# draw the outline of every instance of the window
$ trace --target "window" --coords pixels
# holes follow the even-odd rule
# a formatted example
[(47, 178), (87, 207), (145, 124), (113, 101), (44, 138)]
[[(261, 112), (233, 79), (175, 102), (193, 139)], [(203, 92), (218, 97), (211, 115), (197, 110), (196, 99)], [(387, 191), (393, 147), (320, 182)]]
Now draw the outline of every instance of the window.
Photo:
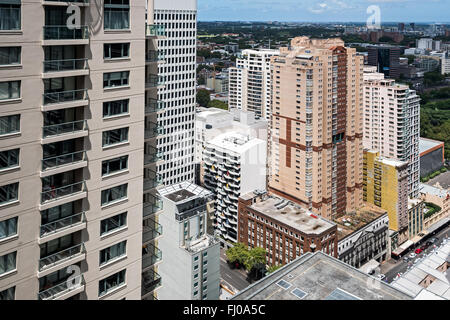
[(112, 145), (128, 141), (128, 133), (129, 129), (128, 127), (126, 128), (121, 128), (103, 132), (103, 139), (102, 143), (103, 147)]
[(102, 206), (125, 198), (127, 197), (127, 184), (123, 184), (123, 185), (118, 186), (105, 190), (102, 191), (101, 196), (101, 204)]
[(104, 5), (104, 29), (129, 29), (130, 24), (129, 13), (129, 0), (105, 0)]
[(11, 115), (13, 116), (8, 116), (0, 117), (0, 135), (13, 133), (20, 132), (20, 115)]
[(122, 100), (106, 102), (103, 103), (103, 118), (110, 117), (124, 114), (128, 114), (129, 110), (129, 101), (127, 98), (126, 100)]
[(125, 274), (126, 270), (125, 269), (104, 279), (99, 281), (99, 297), (104, 295), (114, 289), (125, 283)]
[(123, 71), (121, 72), (104, 73), (103, 77), (104, 81), (104, 88), (115, 87), (128, 85), (129, 83), (129, 71)]
[(13, 252), (2, 256), (0, 256), (0, 275), (16, 269), (16, 256), (17, 252)]
[(117, 43), (115, 44), (104, 44), (104, 58), (107, 59), (113, 59), (129, 57), (129, 50), (130, 44), (128, 43)]
[(0, 301), (9, 300), (15, 300), (15, 286), (10, 288), (9, 288), (3, 291), (0, 291)]
[(19, 182), (7, 185), (1, 186), (0, 187), (0, 205), (5, 204), (9, 202), (14, 202), (12, 201), (18, 200), (18, 192)]
[(9, 81), (5, 82), (0, 82), (0, 100), (15, 99), (20, 98), (20, 81)]
[(109, 160), (106, 160), (102, 162), (102, 176), (107, 175), (124, 170), (128, 168), (128, 156), (129, 155)]
[(14, 150), (9, 150), (0, 152), (0, 170), (13, 167), (17, 167), (19, 164), (19, 150), (21, 149), (12, 149)]
[(21, 60), (21, 47), (0, 47), (0, 65), (7, 65), (20, 64)]
[(18, 216), (13, 218), (2, 221), (0, 221), (0, 240), (8, 238), (17, 235), (17, 228)]
[(0, 0), (0, 30), (20, 30), (21, 26), (21, 0)]
[(119, 214), (110, 218), (105, 219), (101, 221), (101, 227), (100, 234), (103, 235), (107, 234), (120, 228), (127, 225), (127, 213), (125, 212), (120, 214)]
[(126, 254), (126, 242), (128, 241), (124, 241), (107, 248), (100, 251), (100, 265), (102, 265), (110, 261), (118, 258)]

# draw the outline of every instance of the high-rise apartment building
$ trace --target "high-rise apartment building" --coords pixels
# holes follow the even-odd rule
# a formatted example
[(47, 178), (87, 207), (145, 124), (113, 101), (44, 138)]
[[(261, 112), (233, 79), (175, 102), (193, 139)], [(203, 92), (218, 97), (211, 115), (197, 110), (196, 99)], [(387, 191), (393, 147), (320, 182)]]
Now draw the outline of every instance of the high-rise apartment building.
[(270, 120), (271, 108), (271, 82), (270, 61), (271, 57), (279, 54), (278, 50), (263, 49), (257, 50), (247, 49), (242, 51), (242, 58), (236, 59), (236, 67), (229, 68), (229, 108), (241, 109), (255, 112), (256, 116)]
[(74, 1), (70, 5), (79, 7), (81, 26), (72, 27), (67, 2), (27, 1), (0, 1), (0, 65), (0, 155), (0, 298), (37, 300), (62, 299), (141, 299), (141, 281), (142, 207), (145, 82), (145, 0), (96, 2)]
[(217, 209), (215, 213), (215, 221), (214, 226), (218, 235), (227, 240), (234, 242), (238, 241), (237, 233), (238, 215), (238, 197), (243, 194), (257, 189), (262, 190), (266, 190), (266, 183), (267, 145), (266, 141), (240, 133), (228, 132), (218, 136), (207, 143), (204, 152), (204, 182), (206, 187), (216, 195), (216, 199)]
[(159, 190), (164, 206), (164, 210), (159, 219), (165, 234), (159, 242), (159, 246), (164, 253), (164, 260), (159, 267), (159, 272), (162, 278), (163, 284), (158, 293), (158, 300), (218, 300), (220, 289), (220, 242), (207, 232), (208, 217), (214, 210), (214, 194), (203, 188), (188, 182), (185, 182), (165, 187)]
[(403, 161), (408, 161), (409, 178), (409, 196), (413, 198), (418, 197), (420, 169), (419, 145), (420, 133), (420, 99), (415, 90), (411, 90), (407, 85), (397, 84), (393, 79), (384, 79), (383, 74), (377, 73), (375, 68), (367, 67), (364, 70), (364, 121), (363, 119), (364, 132), (363, 143), (365, 148), (380, 151), (380, 155), (387, 158)]
[(361, 121), (363, 58), (357, 55), (355, 49), (344, 47), (344, 42), (339, 39), (310, 39), (306, 37), (293, 38), (290, 48), (281, 48), (280, 57), (272, 57), (272, 106), (271, 135), (269, 151), (269, 190), (274, 193), (300, 204), (318, 214), (330, 219), (362, 206), (362, 170), (363, 158)]
[(389, 229), (397, 232), (399, 245), (408, 239), (407, 231), (408, 223), (408, 197), (409, 193), (408, 172), (408, 162), (399, 161), (387, 158), (381, 157), (379, 151), (371, 150), (364, 150), (363, 186), (364, 194), (364, 201), (377, 206), (387, 211), (389, 219)]
[(394, 79), (400, 77), (400, 60), (401, 50), (399, 47), (385, 46), (373, 46), (368, 48), (368, 65), (377, 67), (377, 71), (384, 74), (388, 78)]

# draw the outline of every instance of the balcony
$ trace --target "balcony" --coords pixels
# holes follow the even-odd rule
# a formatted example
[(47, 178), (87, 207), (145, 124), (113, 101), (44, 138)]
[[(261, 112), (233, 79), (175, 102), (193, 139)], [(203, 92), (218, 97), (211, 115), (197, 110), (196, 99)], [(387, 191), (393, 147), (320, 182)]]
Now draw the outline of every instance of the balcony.
[[(69, 170), (77, 169), (78, 167), (82, 167), (87, 166), (87, 162), (86, 151), (79, 151), (77, 152), (69, 153), (57, 156), (46, 158), (42, 160), (41, 159), (42, 167), (41, 177), (47, 176), (51, 174), (55, 174), (55, 170), (64, 168), (64, 171)], [(57, 174), (63, 171), (62, 170), (58, 170)]]
[(62, 198), (72, 196), (78, 194), (85, 193), (86, 191), (86, 185), (84, 180), (82, 181), (68, 185), (57, 188), (54, 188), (48, 191), (41, 192), (41, 204), (43, 204), (49, 202), (58, 200)]
[(142, 297), (152, 292), (161, 286), (161, 279), (160, 275), (152, 270), (147, 270), (142, 276), (141, 293)]
[(152, 224), (143, 227), (143, 244), (147, 243), (154, 240), (158, 237), (162, 235), (162, 226), (158, 223), (151, 219), (147, 219), (146, 222), (150, 222)]
[[(56, 266), (59, 266), (66, 262), (66, 264), (70, 265), (82, 260), (85, 258), (85, 252), (84, 243), (79, 244), (74, 246), (60, 251), (56, 253), (40, 259), (39, 262), (39, 272), (46, 271)], [(55, 271), (54, 269), (50, 272)]]
[(146, 102), (145, 109), (145, 113), (148, 114), (154, 113), (157, 112), (164, 110), (165, 106), (165, 102), (164, 101), (160, 101), (156, 99), (150, 99)]
[(43, 238), (55, 235), (62, 236), (61, 232), (68, 231), (74, 231), (72, 232), (79, 231), (73, 228), (80, 227), (82, 228), (86, 226), (86, 221), (85, 214), (86, 213), (82, 212), (48, 223), (44, 225), (41, 225), (40, 230), (40, 238)]
[(51, 143), (64, 140), (77, 138), (89, 135), (88, 134), (87, 122), (85, 119), (76, 121), (64, 123), (45, 126), (43, 128), (43, 137), (44, 143)]
[(147, 89), (150, 88), (156, 88), (164, 86), (165, 82), (165, 78), (162, 76), (157, 75), (153, 74), (147, 74), (147, 76), (145, 82), (145, 86)]
[(149, 37), (153, 37), (162, 38), (166, 36), (166, 32), (165, 27), (164, 25), (151, 25), (147, 24), (146, 27), (146, 36)]
[(142, 270), (143, 270), (154, 265), (162, 260), (162, 253), (159, 249), (154, 246), (150, 244), (145, 248), (143, 248), (142, 266)]
[(165, 57), (165, 55), (164, 51), (160, 50), (151, 50), (147, 52), (145, 57), (147, 63), (161, 62), (164, 61)]
[(78, 275), (73, 280), (69, 281), (67, 280), (50, 288), (45, 290), (38, 293), (38, 300), (62, 300), (70, 297), (83, 291), (84, 291), (85, 283), (83, 275)]
[(155, 123), (151, 122), (150, 121), (148, 125), (145, 129), (145, 133), (144, 135), (145, 139), (151, 139), (156, 137), (165, 133), (164, 128), (161, 126)]
[(42, 111), (49, 111), (54, 109), (58, 109), (64, 107), (59, 104), (65, 104), (68, 108), (72, 107), (83, 106), (88, 104), (88, 94), (87, 89), (74, 89), (76, 90), (71, 90), (55, 92), (48, 92), (43, 94), (43, 104)]
[(43, 71), (44, 73), (43, 78), (59, 77), (68, 76), (75, 76), (88, 75), (89, 73), (88, 66), (87, 62), (89, 59), (83, 58), (81, 59), (76, 59), (54, 60), (48, 60), (43, 62), (44, 67)]
[(67, 44), (89, 44), (89, 31), (88, 26), (80, 26), (80, 28), (70, 29), (65, 25), (47, 25), (43, 27), (43, 35), (44, 45), (50, 45), (54, 41), (56, 42), (53, 44), (60, 44), (62, 45), (68, 42)]
[(144, 180), (144, 187), (143, 185), (144, 192), (149, 191), (161, 185), (162, 185), (163, 181), (162, 180), (162, 176), (151, 170), (149, 170), (149, 173), (150, 177), (145, 177)]
[(144, 165), (148, 165), (159, 161), (163, 160), (163, 152), (159, 151), (155, 148), (152, 148), (151, 152), (148, 154), (144, 154)]

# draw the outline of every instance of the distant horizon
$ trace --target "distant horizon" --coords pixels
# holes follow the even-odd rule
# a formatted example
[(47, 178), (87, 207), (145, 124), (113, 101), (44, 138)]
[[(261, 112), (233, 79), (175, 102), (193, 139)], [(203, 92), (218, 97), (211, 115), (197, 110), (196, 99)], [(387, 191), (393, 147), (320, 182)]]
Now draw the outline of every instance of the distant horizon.
[[(198, 22), (222, 22), (220, 23), (229, 22), (254, 23), (272, 23), (276, 22), (283, 23), (300, 23), (323, 24), (354, 24), (352, 23), (365, 24), (367, 21), (345, 21), (347, 22), (341, 21), (312, 21), (300, 20), (296, 21), (270, 20), (198, 20)], [(385, 21), (380, 25), (395, 24), (404, 23), (405, 25), (410, 23), (421, 24), (437, 24), (450, 25), (450, 21), (446, 22), (430, 21)]]

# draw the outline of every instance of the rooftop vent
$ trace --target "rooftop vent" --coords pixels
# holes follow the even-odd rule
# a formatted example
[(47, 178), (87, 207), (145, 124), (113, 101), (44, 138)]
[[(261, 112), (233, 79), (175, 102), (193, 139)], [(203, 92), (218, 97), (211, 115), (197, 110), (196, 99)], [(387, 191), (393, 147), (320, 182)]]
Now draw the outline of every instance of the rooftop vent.
[(302, 299), (307, 296), (307, 293), (302, 290), (298, 288), (295, 288), (295, 289), (291, 291), (291, 295), (292, 294), (297, 297), (297, 298)]
[(281, 280), (276, 283), (276, 284), (281, 287), (285, 290), (289, 289), (292, 286), (291, 283), (288, 282), (284, 280)]

